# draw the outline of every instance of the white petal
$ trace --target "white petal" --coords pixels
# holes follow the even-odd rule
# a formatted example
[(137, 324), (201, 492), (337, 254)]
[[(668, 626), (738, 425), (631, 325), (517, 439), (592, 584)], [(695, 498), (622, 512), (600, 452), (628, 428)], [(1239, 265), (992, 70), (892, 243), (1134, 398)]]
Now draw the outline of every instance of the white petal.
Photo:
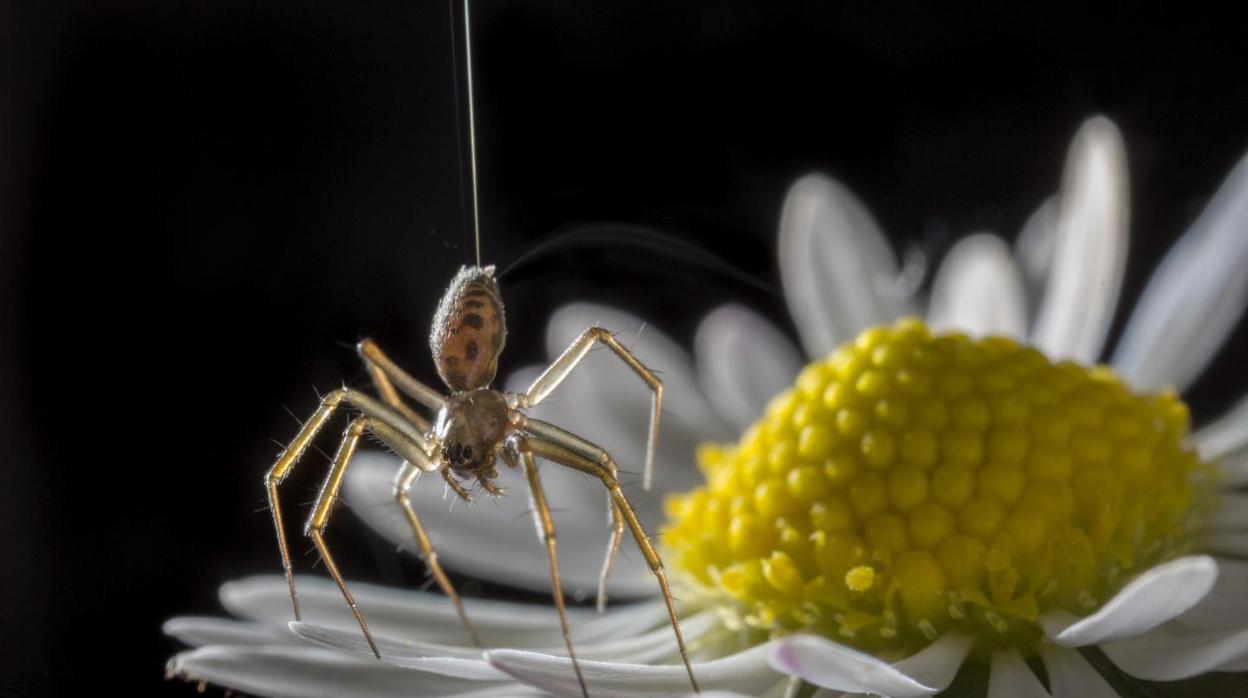
[(1069, 152), (1060, 195), (1053, 264), (1033, 331), (1032, 343), (1055, 359), (1069, 358), (1084, 363), (1093, 363), (1099, 355), (1113, 317), (1127, 255), (1127, 178), (1124, 149), (1118, 129), (1109, 120), (1098, 117), (1085, 122), (1076, 135)]
[(235, 645), (296, 644), (297, 640), (282, 627), (215, 617), (175, 617), (165, 622), (161, 628), (164, 633), (194, 647), (213, 645)]
[[(665, 622), (648, 631), (632, 635), (621, 633), (595, 641), (579, 642), (573, 636), (573, 643), (580, 657), (593, 660), (646, 663), (653, 663), (679, 657), (679, 649), (673, 629), (669, 622)], [(695, 643), (708, 632), (717, 626), (717, 619), (713, 612), (703, 612), (680, 620), (681, 631), (687, 645)], [(560, 656), (565, 652), (565, 645), (553, 646), (543, 652)]]
[[(641, 632), (618, 632), (607, 637), (595, 632), (590, 640), (579, 639), (587, 634), (584, 628), (572, 627), (572, 643), (580, 659), (624, 662), (651, 663), (680, 655), (671, 625), (665, 622), (660, 626)], [(396, 638), (374, 633), (374, 639), (385, 661), (399, 665), (443, 673), (432, 661), (450, 660), (450, 675), (460, 675), (461, 666), (469, 668), (478, 674), (466, 678), (498, 678), (497, 671), (482, 660), (482, 649), (477, 647), (424, 642), (408, 638)], [(326, 647), (366, 656), (374, 656), (359, 630), (333, 628), (306, 623), (290, 622), (290, 629), (299, 637)], [(548, 634), (534, 633), (532, 637), (521, 639), (504, 649), (524, 649), (557, 656), (566, 656), (566, 646), (561, 636), (553, 637)], [(715, 616), (708, 611), (682, 620), (680, 628), (687, 643), (695, 642), (715, 626)], [(475, 660), (476, 664), (465, 664), (465, 660)]]
[(917, 653), (894, 664), (895, 669), (927, 686), (937, 687), (942, 690), (950, 685), (954, 679), (972, 645), (972, 639), (959, 633), (949, 632)]
[[(659, 665), (626, 664), (609, 662), (581, 661), (580, 665), (591, 696), (598, 698), (628, 698), (634, 696), (656, 696), (685, 695), (691, 688), (685, 667), (681, 664)], [(768, 668), (766, 659), (772, 648), (767, 642), (731, 656), (692, 665), (694, 674), (702, 688), (709, 690), (730, 690), (757, 696), (782, 680), (782, 676)], [(497, 667), (526, 683), (539, 687), (558, 696), (580, 696), (581, 692), (569, 658), (516, 650), (493, 650), (486, 653), (487, 660)]]
[(866, 327), (891, 321), (904, 313), (905, 304), (896, 292), (897, 261), (887, 241), (865, 207), (840, 183), (821, 175), (811, 174), (798, 179), (788, 190), (781, 215), (779, 241), (779, 262), (785, 296), (808, 356), (821, 357)]
[(1118, 694), (1098, 672), (1075, 650), (1060, 648), (1049, 645), (1041, 645), (1039, 652), (1047, 670), (1051, 692), (1054, 698), (1118, 698)]
[[(179, 654), (170, 661), (170, 670), (191, 680), (202, 680), (247, 693), (282, 698), (336, 698), (347, 695), (357, 698), (388, 698), (392, 697), (457, 695), (482, 686), (478, 683), (419, 672), (332, 651), (304, 646), (292, 647), (213, 646)], [(501, 695), (536, 695), (520, 687), (508, 686), (510, 691)]]
[[(452, 605), (440, 594), (393, 589), (349, 581), (348, 585), (372, 631), (381, 635), (449, 644), (467, 644), (469, 640)], [(553, 607), (465, 598), (466, 611), (485, 643), (506, 646), (527, 642), (559, 642), (562, 636), (558, 619)], [(293, 617), (287, 586), (282, 576), (252, 578), (223, 585), (220, 594), (223, 605), (235, 615), (284, 627)], [(588, 609), (569, 608), (568, 615), (574, 641), (592, 641), (625, 633), (636, 634), (652, 627), (667, 618), (662, 602), (656, 601), (614, 608), (602, 616)], [(359, 628), (337, 587), (328, 578), (296, 577), (304, 621), (358, 633)]]
[(1021, 339), (1026, 335), (1026, 304), (1022, 278), (1005, 243), (993, 234), (976, 234), (959, 241), (949, 252), (937, 272), (929, 304), (928, 321), (933, 328), (940, 330), (960, 330), (977, 336), (1000, 335)]
[[(397, 638), (371, 632), (384, 662), (401, 666), (414, 667), (413, 661), (418, 659), (477, 660), (486, 667), (491, 668), (481, 659), (484, 649), (466, 645), (452, 645), (402, 638)], [(366, 657), (374, 657), (373, 652), (357, 626), (354, 631), (291, 620), (288, 627), (292, 633), (301, 638), (330, 649), (338, 650)], [(496, 672), (490, 671), (490, 676), (497, 677)], [(466, 678), (478, 678), (473, 675)]]
[(1176, 618), (1176, 622), (1195, 629), (1204, 630), (1223, 630), (1248, 627), (1248, 561), (1221, 558), (1217, 560), (1219, 574), (1213, 588), (1203, 599), (1186, 612)]
[[(452, 605), (439, 594), (387, 588), (348, 580), (348, 586), (373, 631), (379, 634), (456, 643), (467, 643), (468, 639)], [(223, 606), (234, 615), (283, 627), (294, 618), (286, 582), (282, 576), (264, 576), (229, 582), (222, 585), (219, 596)], [(557, 619), (545, 619), (531, 612), (531, 607), (513, 603), (464, 599), (466, 609), (480, 633), (511, 635), (557, 628)], [(359, 628), (336, 585), (327, 577), (297, 576), (295, 580), (304, 620), (346, 630)], [(569, 609), (575, 624), (592, 617), (581, 609)]]
[(1178, 680), (1227, 667), (1238, 666), (1248, 658), (1248, 630), (1243, 628), (1211, 632), (1194, 631), (1175, 622), (1156, 629), (1140, 637), (1105, 644), (1100, 647), (1109, 659), (1122, 670), (1138, 678), (1157, 681)]
[(808, 682), (826, 688), (880, 694), (901, 698), (932, 695), (944, 689), (951, 682), (970, 646), (969, 638), (959, 635), (949, 634), (918, 653), (896, 664), (890, 664), (873, 656), (817, 636), (807, 635), (788, 636), (776, 641), (776, 648), (770, 659), (773, 669), (800, 676)]
[[(534, 533), (526, 484), (518, 473), (503, 468), (498, 481), (509, 493), (496, 499), (481, 495), (471, 507), (453, 496), (444, 497), (445, 484), (438, 475), (422, 476), (409, 491), (415, 511), (426, 528), (442, 565), (499, 583), (541, 591), (550, 591), (550, 570), (545, 548)], [(604, 488), (577, 471), (543, 463), (540, 471), (557, 529), (560, 570), (566, 592), (572, 596), (596, 592), (602, 557), (610, 538)], [(344, 492), (352, 511), (389, 540), (413, 554), (420, 553), (407, 522), (393, 498), (393, 478), (399, 464), (393, 457), (373, 452), (359, 452), (347, 473)], [(610, 579), (613, 599), (636, 598), (653, 594), (658, 587), (647, 565), (631, 542), (624, 542)], [(657, 503), (638, 511), (649, 515), (649, 522), (657, 517)]]
[(743, 430), (760, 417), (768, 400), (791, 384), (801, 367), (802, 361), (797, 351), (773, 325), (756, 313), (740, 305), (731, 304), (718, 307), (703, 319), (695, 335), (694, 348), (697, 366), (702, 385), (715, 408), (739, 430)]
[(1248, 494), (1227, 491), (1217, 493), (1216, 509), (1208, 515), (1204, 523), (1207, 528), (1216, 529), (1241, 529), (1248, 528)]
[(1055, 244), (1055, 232), (1058, 215), (1058, 204), (1056, 196), (1051, 196), (1042, 203), (1026, 221), (1015, 242), (1015, 257), (1025, 283), (1028, 301), (1029, 316), (1035, 311), (1037, 302), (1041, 296), (1051, 271)]
[(1199, 375), (1241, 317), (1248, 300), (1248, 157), (1241, 160), (1192, 226), (1172, 248), (1147, 285), (1126, 328), (1112, 363), (1136, 389), (1155, 390), (1171, 384), (1182, 391)]
[(1050, 641), (1060, 646), (1078, 647), (1136, 636), (1164, 623), (1192, 607), (1211, 590), (1217, 575), (1217, 564), (1212, 558), (1205, 556), (1189, 556), (1158, 565), (1142, 573), (1123, 587), (1119, 592), (1092, 615), (1079, 619), (1064, 613), (1044, 614), (1039, 621)]
[(1049, 694), (1016, 650), (1011, 649), (993, 654), (990, 671), (987, 698), (1049, 698)]
[[(794, 694), (787, 689), (789, 681), (781, 680), (762, 693), (746, 694), (728, 690), (705, 690), (698, 692), (689, 691), (683, 694), (683, 698), (791, 698)], [(809, 698), (847, 698), (842, 692), (827, 693), (817, 691)], [(791, 681), (797, 677), (790, 677)]]
[[(1248, 457), (1248, 397), (1242, 399), (1230, 410), (1211, 423), (1193, 433), (1192, 440), (1198, 449), (1202, 458), (1206, 460), (1214, 460), (1238, 451)], [(1242, 482), (1229, 482), (1226, 484), (1243, 484), (1248, 481), (1248, 476)]]
[[(485, 662), (481, 648), (448, 645), (391, 638), (383, 635), (374, 634), (374, 638), (385, 664), (477, 681), (507, 681), (509, 677)], [(375, 656), (357, 627), (356, 632), (292, 621), (289, 629), (299, 637), (330, 649), (343, 651), (367, 659)]]

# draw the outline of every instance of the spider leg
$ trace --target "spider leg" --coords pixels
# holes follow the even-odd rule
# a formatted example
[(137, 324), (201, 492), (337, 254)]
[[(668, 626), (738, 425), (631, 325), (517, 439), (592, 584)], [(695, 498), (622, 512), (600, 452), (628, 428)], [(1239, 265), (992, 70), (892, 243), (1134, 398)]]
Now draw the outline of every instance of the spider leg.
[[(600, 573), (596, 604), (597, 611), (604, 612), (607, 601), (607, 585), (614, 561), (622, 541), (625, 525), (624, 516), (608, 490), (607, 499), (609, 514), (609, 523), (612, 529), (611, 537)], [(598, 461), (602, 449), (591, 442), (549, 423), (525, 416), (525, 424), (534, 426), (533, 433), (549, 440), (554, 441), (589, 460)], [(610, 470), (612, 477), (618, 478), (618, 469), (614, 459), (609, 458), (605, 465)]]
[(396, 438), (392, 446), (401, 456), (412, 459), (417, 451), (423, 456), (425, 452), (419, 445), (423, 442), (423, 437), (414, 425), (410, 424), (399, 414), (372, 398), (358, 391), (347, 388), (340, 388), (324, 396), (318, 409), (302, 427), (265, 476), (264, 481), (277, 535), (283, 567), (290, 591), (296, 620), (302, 619), (293, 578), (292, 569), (278, 493), (278, 486), (283, 482), (306, 451), (317, 434), (337, 409), (343, 404), (347, 404), (376, 419), (378, 424), (383, 424), (392, 432), (408, 438), (400, 440)]
[(471, 495), (461, 483), (455, 480), (448, 469), (442, 469), (442, 475), (448, 486), (462, 499), (467, 502), (471, 503)]
[(486, 492), (492, 497), (497, 498), (503, 496), (506, 490), (496, 485), (487, 477), (478, 476), (477, 481)]
[(538, 404), (556, 388), (575, 368), (585, 357), (596, 341), (608, 347), (628, 365), (652, 390), (651, 409), (643, 475), (643, 489), (649, 490), (651, 485), (661, 412), (663, 386), (658, 377), (615, 339), (614, 334), (600, 327), (589, 327), (537, 378), (522, 397), (521, 406), (530, 407)]
[(377, 658), (382, 658), (377, 645), (324, 540), (324, 533), (331, 515), (333, 505), (337, 499), (348, 466), (364, 431), (371, 432), (401, 455), (419, 458), (424, 456), (419, 444), (412, 442), (392, 427), (376, 417), (366, 416), (354, 419), (345, 430), (328, 475), (325, 480), (304, 530), (305, 534), (310, 537), (361, 628), (367, 642)]
[(425, 431), (430, 428), (429, 420), (415, 412), (402, 401), (395, 386), (401, 391), (432, 410), (439, 410), (444, 402), (443, 397), (435, 390), (412, 377), (388, 357), (373, 340), (366, 338), (357, 343), (357, 350), (373, 382), (381, 396), (387, 403)]
[(566, 646), (584, 698), (590, 697), (570, 638), (570, 634), (558, 565), (556, 546), (556, 535), (552, 517), (537, 470), (535, 460), (526, 439), (517, 435), (509, 439), (507, 446), (511, 453), (508, 459), (517, 460), (517, 451), (528, 481), (538, 535), (546, 547), (551, 569), (552, 591), (559, 615)]
[[(404, 512), (416, 540), (421, 549), (424, 561), (440, 587), (453, 603), (460, 618), (473, 643), (478, 647), (482, 646), (478, 634), (468, 618), (460, 598), (438, 561), (438, 557), (426, 532), (419, 520), (412, 506), (408, 491), (419, 473), (431, 471), (427, 461), (419, 466), (406, 461), (395, 479), (395, 499)], [(444, 468), (443, 475), (448, 472)]]
[[(611, 537), (600, 574), (596, 604), (597, 612), (602, 613), (606, 611), (608, 582), (613, 566), (614, 561), (621, 544), (625, 526), (624, 518), (618, 506), (611, 502), (610, 513), (612, 532)], [(613, 477), (617, 474), (613, 472)]]
[[(394, 383), (406, 394), (432, 409), (440, 409), (445, 401), (436, 391), (413, 378), (395, 363), (368, 337), (359, 342), (357, 349), (379, 393), (385, 401), (426, 432), (430, 429), (430, 422), (405, 404), (396, 390)], [(403, 510), (421, 550), (427, 565), (440, 586), (454, 604), (461, 619), (474, 644), (481, 646), (476, 630), (469, 621), (459, 597), (437, 560), (437, 556), (411, 504), (407, 491), (419, 472), (432, 470), (427, 459), (419, 468), (406, 461), (396, 478), (396, 501)], [(469, 492), (452, 477), (449, 469), (442, 469), (441, 473), (448, 486), (464, 501), (472, 501)], [(421, 445), (431, 458), (434, 454), (434, 445), (425, 439)]]
[(613, 460), (606, 451), (571, 433), (543, 421), (529, 418), (521, 429), (525, 436), (528, 449), (534, 454), (551, 461), (598, 477), (607, 488), (651, 569), (657, 577), (684, 664), (695, 692), (700, 692), (682, 635), (665, 571), (661, 559), (636, 515), (635, 511), (619, 485)]

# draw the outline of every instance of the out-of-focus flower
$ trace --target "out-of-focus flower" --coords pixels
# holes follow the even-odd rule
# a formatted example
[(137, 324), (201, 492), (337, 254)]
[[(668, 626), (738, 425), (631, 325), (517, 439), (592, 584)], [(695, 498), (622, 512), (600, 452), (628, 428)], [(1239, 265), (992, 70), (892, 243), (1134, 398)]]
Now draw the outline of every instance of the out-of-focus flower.
[[(848, 692), (917, 697), (942, 691), (966, 660), (989, 663), (988, 696), (1110, 696), (1114, 691), (1074, 647), (1096, 646), (1127, 674), (1162, 682), (1207, 672), (1248, 670), (1248, 564), (1232, 558), (1248, 555), (1248, 497), (1229, 489), (1248, 482), (1248, 401), (1188, 436), (1185, 407), (1171, 394), (1135, 399), (1127, 391), (1183, 390), (1196, 378), (1239, 319), (1248, 299), (1248, 159), (1241, 162), (1151, 279), (1106, 370), (1080, 368), (1098, 360), (1115, 310), (1127, 249), (1127, 188), (1122, 141), (1111, 122), (1093, 118), (1075, 135), (1060, 192), (1027, 220), (1015, 249), (988, 233), (966, 237), (949, 252), (936, 274), (925, 310), (904, 289), (893, 253), (866, 209), (840, 184), (819, 175), (804, 177), (791, 188), (780, 225), (780, 261), (785, 294), (807, 356), (823, 357), (857, 336), (860, 340), (803, 370), (801, 353), (767, 320), (735, 304), (713, 311), (699, 327), (692, 360), (676, 343), (619, 311), (585, 304), (569, 305), (551, 317), (547, 344), (555, 353), (589, 323), (623, 331), (649, 366), (663, 372), (668, 398), (656, 476), (658, 491), (695, 491), (670, 501), (668, 565), (683, 576), (684, 627), (703, 687), (748, 695), (781, 695), (800, 677), (826, 695)], [(222, 602), (245, 621), (174, 618), (166, 630), (199, 648), (177, 655), (170, 666), (186, 675), (265, 695), (515, 695), (527, 690), (579, 695), (553, 610), (506, 603), (469, 604), (489, 651), (468, 647), (453, 610), (439, 596), (355, 586), (359, 604), (381, 641), (384, 662), (366, 658), (367, 647), (332, 584), (300, 579), (308, 623), (294, 627), (298, 636), (348, 653), (310, 646), (284, 630), (290, 608), (284, 580), (273, 576), (225, 585)], [(439, 488), (416, 486), (412, 494), (447, 566), (505, 583), (546, 590), (545, 554), (528, 525), (525, 498), (513, 496), (452, 510)], [(573, 636), (593, 696), (681, 695), (688, 687), (660, 608), (652, 599), (596, 616), (576, 611)], [(593, 356), (537, 414), (596, 440), (624, 463), (640, 463), (645, 441), (645, 393), (625, 369)], [(569, 590), (592, 591), (606, 538), (604, 514), (584, 479), (547, 466), (548, 494), (557, 507), (561, 561)], [(348, 475), (346, 495), (354, 511), (409, 550), (407, 526), (391, 504), (392, 459), (364, 454)], [(632, 599), (658, 591), (639, 556), (622, 558), (612, 593)], [(908, 315), (923, 315), (933, 330), (1014, 338), (1037, 352), (1000, 339), (934, 339), (917, 321), (872, 331)], [(631, 491), (652, 531), (660, 518), (658, 498)], [(930, 373), (926, 391), (898, 379), (939, 365), (957, 369)], [(733, 444), (700, 452), (709, 484), (690, 466), (700, 443)], [(1047, 671), (1047, 690), (1023, 658), (1034, 652)], [(508, 388), (525, 387), (539, 366), (512, 375)]]

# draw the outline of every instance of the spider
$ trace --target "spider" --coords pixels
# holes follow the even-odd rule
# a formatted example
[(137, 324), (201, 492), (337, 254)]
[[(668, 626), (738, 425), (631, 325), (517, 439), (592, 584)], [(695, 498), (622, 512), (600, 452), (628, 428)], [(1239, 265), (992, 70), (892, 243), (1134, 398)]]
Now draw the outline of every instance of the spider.
[[(493, 497), (503, 493), (494, 483), (499, 458), (507, 467), (523, 469), (531, 495), (538, 531), (549, 558), (553, 593), (567, 649), (584, 696), (589, 695), (571, 642), (557, 560), (555, 529), (536, 465), (537, 457), (589, 474), (600, 480), (609, 492), (612, 532), (599, 580), (597, 602), (600, 611), (606, 606), (606, 582), (626, 526), (634, 537), (661, 588), (680, 653), (694, 690), (699, 690), (684, 642), (662, 562), (620, 486), (616, 462), (605, 450), (567, 430), (524, 414), (558, 387), (596, 343), (606, 345), (648, 385), (653, 393), (642, 487), (649, 490), (662, 403), (662, 382), (608, 331), (596, 326), (587, 329), (521, 394), (490, 389), (506, 334), (503, 305), (492, 266), (463, 266), (439, 301), (429, 341), (439, 376), (451, 392), (447, 398), (409, 375), (366, 338), (357, 347), (381, 400), (346, 386), (328, 393), (264, 478), (296, 621), (301, 617), (277, 490), (338, 407), (348, 406), (362, 413), (347, 425), (305, 529), (344, 597), (376, 658), (382, 656), (325, 542), (324, 535), (345, 474), (361, 436), (368, 431), (404, 459), (395, 480), (394, 496), (409, 524), (431, 574), (454, 605), (473, 643), (482, 645), (458, 595), (439, 564), (436, 553), (410, 501), (408, 490), (419, 474), (439, 472), (458, 497), (471, 501), (464, 482), (475, 480)], [(400, 392), (437, 414), (433, 424), (403, 401)]]

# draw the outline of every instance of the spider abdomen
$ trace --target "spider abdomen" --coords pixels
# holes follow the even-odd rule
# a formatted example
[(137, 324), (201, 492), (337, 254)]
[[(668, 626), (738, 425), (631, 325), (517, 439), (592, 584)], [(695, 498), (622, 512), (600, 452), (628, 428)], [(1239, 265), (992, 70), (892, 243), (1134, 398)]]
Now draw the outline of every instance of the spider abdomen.
[(452, 391), (461, 392), (488, 386), (495, 376), (498, 358), (505, 342), (506, 331), (503, 306), (497, 284), (493, 277), (494, 267), (464, 266), (454, 278), (440, 301), (434, 318), (430, 339), (430, 345), (438, 373), (444, 382)]

